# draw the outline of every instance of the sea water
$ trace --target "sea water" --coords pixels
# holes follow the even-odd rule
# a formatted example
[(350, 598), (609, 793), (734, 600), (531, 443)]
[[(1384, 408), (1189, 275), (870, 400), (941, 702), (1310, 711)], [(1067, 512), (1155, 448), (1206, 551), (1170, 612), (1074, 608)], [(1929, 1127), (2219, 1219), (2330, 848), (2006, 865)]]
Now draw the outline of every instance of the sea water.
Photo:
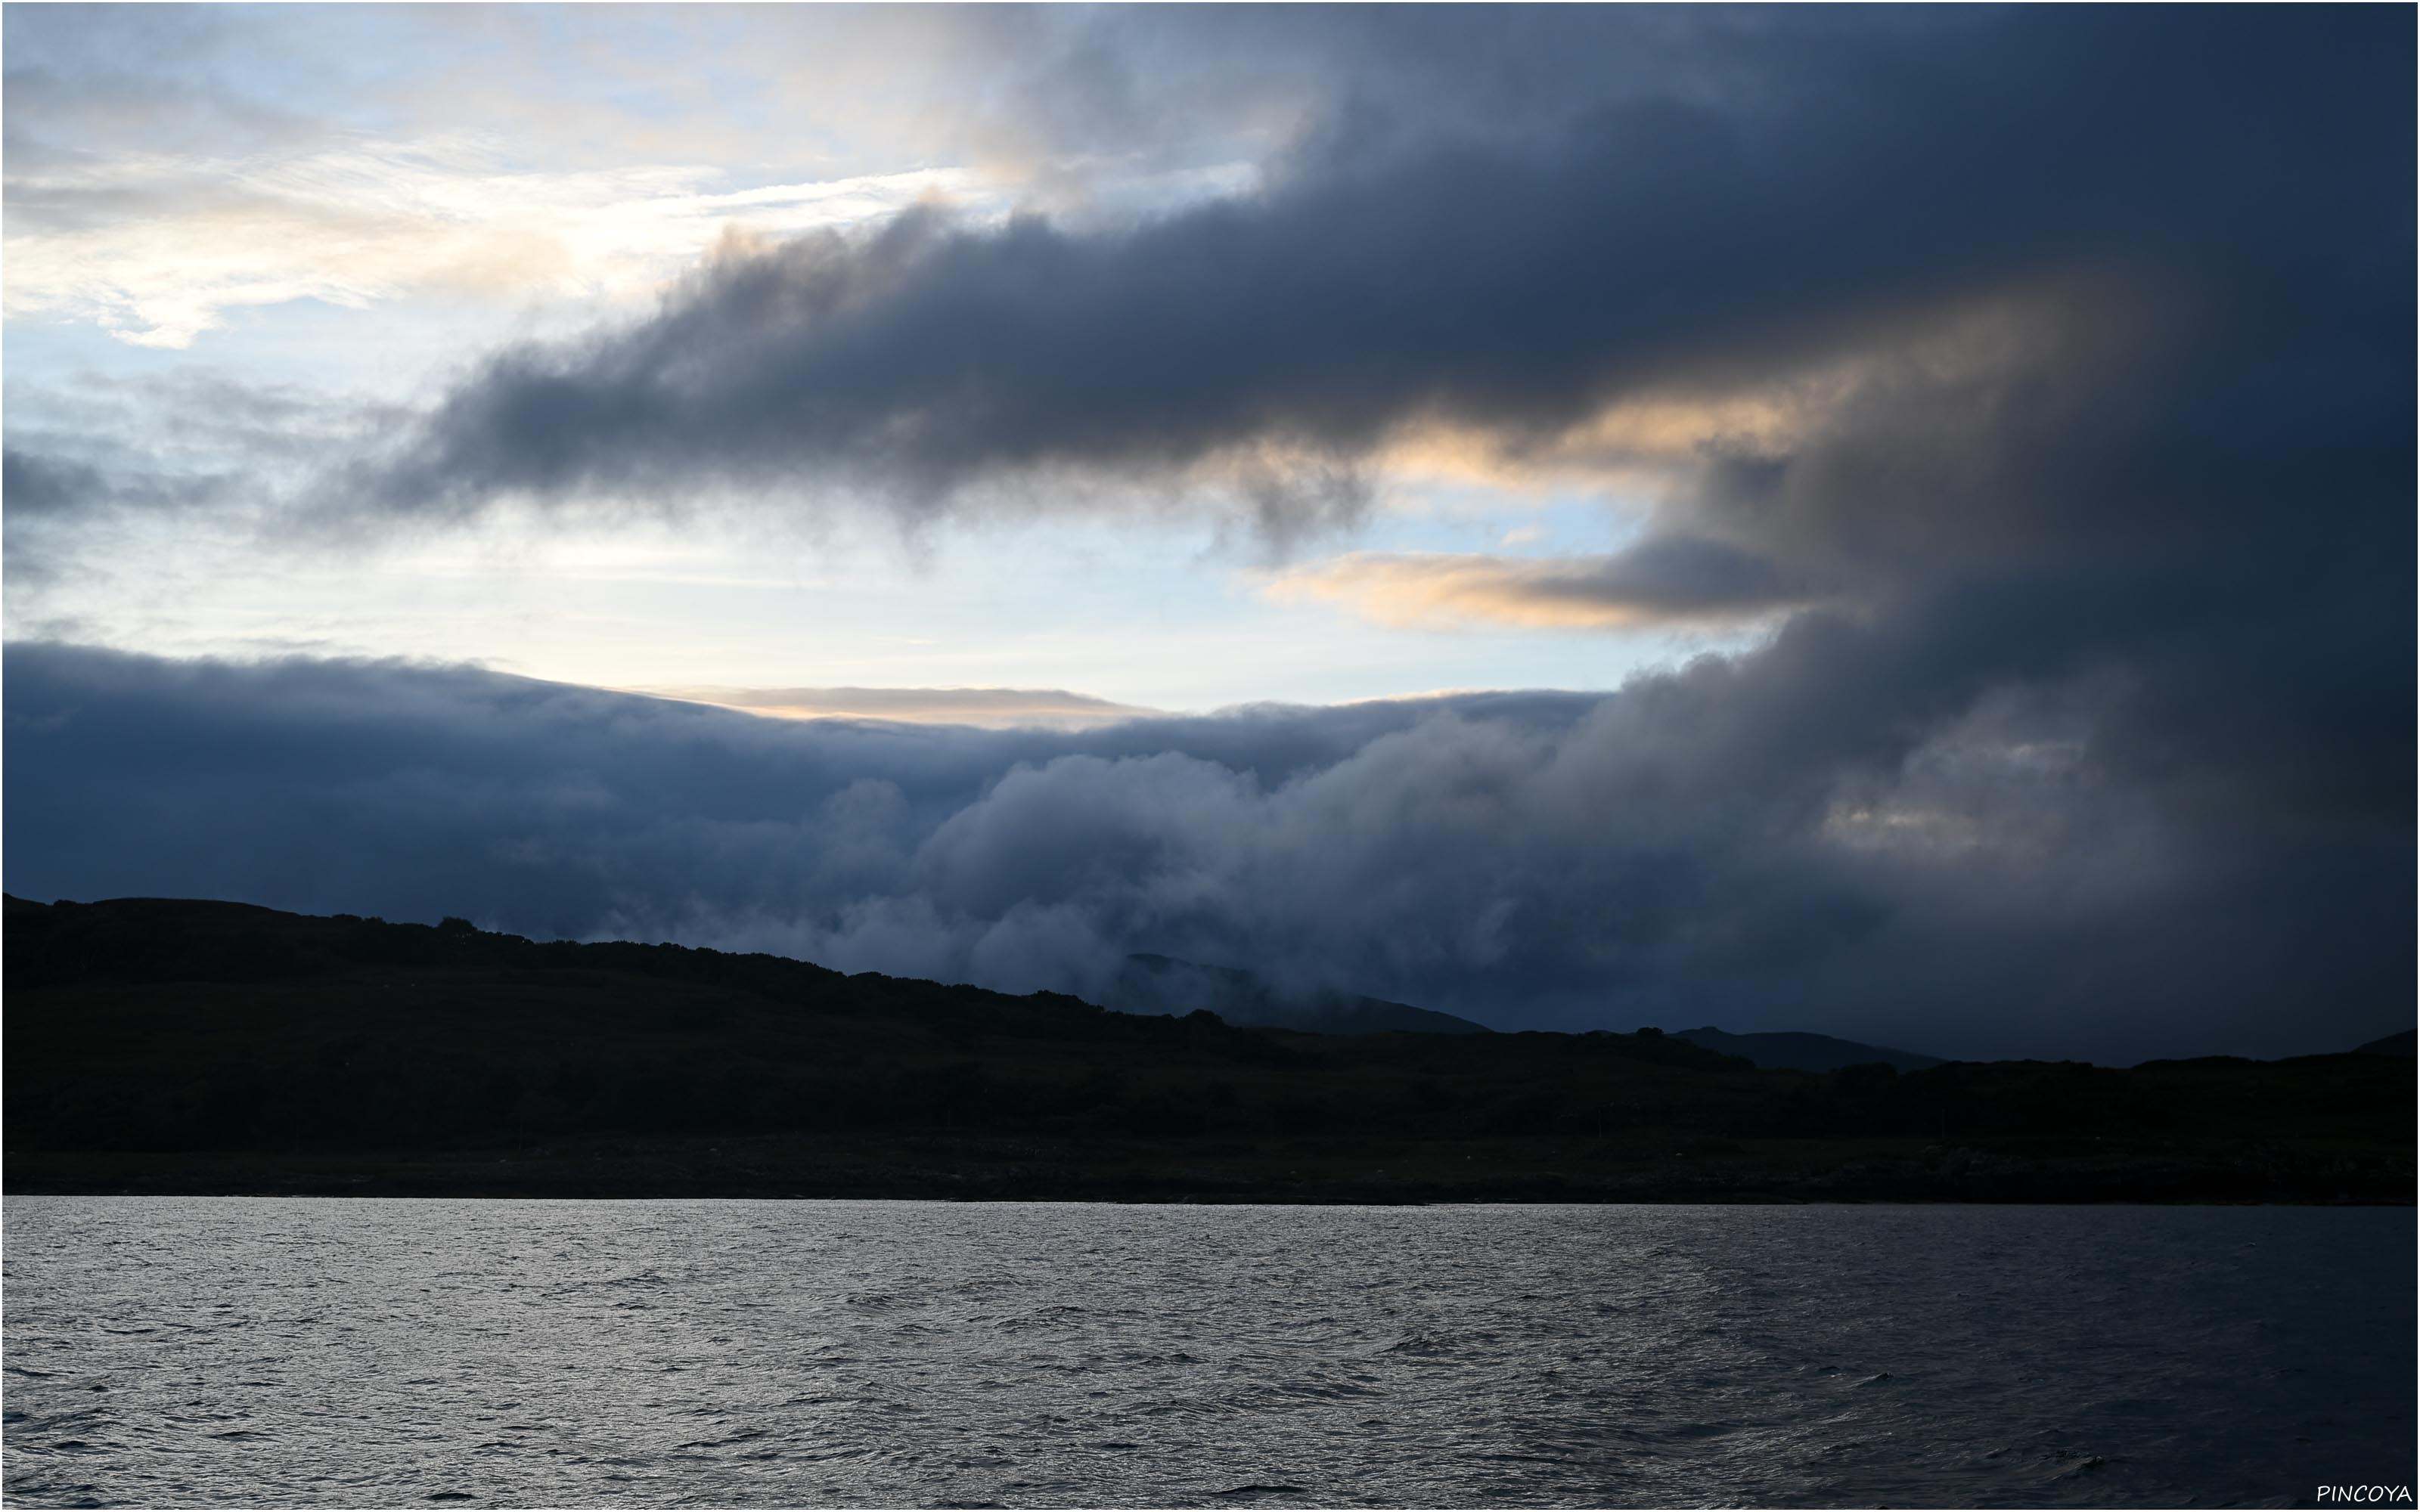
[(1348, 1208), (893, 1202), (13, 1197), (4, 1207), (5, 1493), (9, 1505), (715, 1505), (2281, 1504), (2311, 1502), (2320, 1485), (2410, 1485), (2414, 1477), (2414, 1214), (2409, 1210), (1834, 1206)]

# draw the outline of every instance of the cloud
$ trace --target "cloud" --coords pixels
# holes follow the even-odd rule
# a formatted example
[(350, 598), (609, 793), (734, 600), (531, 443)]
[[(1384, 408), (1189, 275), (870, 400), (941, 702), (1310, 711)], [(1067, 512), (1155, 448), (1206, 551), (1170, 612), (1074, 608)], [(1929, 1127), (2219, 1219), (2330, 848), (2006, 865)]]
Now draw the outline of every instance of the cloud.
[[(1504, 694), (1135, 720), (1076, 733), (754, 718), (720, 709), (439, 667), (332, 661), (173, 662), (33, 643), (6, 651), (8, 888), (29, 896), (199, 895), (429, 920), (450, 913), (533, 935), (628, 936), (796, 953), (841, 967), (1095, 992), (1127, 951), (1152, 950), (1432, 1005), (1506, 1026), (1699, 1022), (1869, 1034), (1942, 1053), (2103, 1056), (2319, 1049), (2356, 1040), (2408, 1011), (2408, 829), (2208, 825), (2188, 776), (2133, 772), (2102, 747), (2103, 706), (2125, 694), (2107, 679), (2060, 676), (1986, 695), (1922, 634), (1802, 616), (1766, 652), (1638, 679), (1614, 695)], [(1931, 719), (1893, 724), (1914, 688)]]
[(84, 560), (97, 535), (105, 534), (112, 522), (127, 517), (165, 517), (209, 508), (227, 499), (235, 481), (226, 475), (161, 470), (137, 464), (104, 468), (48, 452), (10, 446), (0, 450), (0, 501), (5, 501), (8, 523), (4, 548), (7, 581), (12, 589), (42, 588)]
[[(396, 456), (330, 485), (333, 496), (407, 512), (466, 512), (497, 496), (676, 494), (721, 484), (763, 490), (867, 488), (923, 511), (986, 483), (1063, 492), (1071, 477), (1229, 485), (1274, 496), (1275, 517), (1324, 510), (1369, 455), (1404, 431), (1443, 420), (1544, 440), (1594, 417), (1624, 384), (1669, 382), (1711, 347), (1764, 342), (1780, 292), (1764, 268), (1683, 269), (1683, 236), (1623, 208), (1630, 189), (1652, 203), (1668, 192), (1657, 175), (1736, 175), (1719, 127), (1641, 107), (1530, 153), (1459, 148), (1375, 177), (1293, 185), (1258, 199), (1202, 205), (1122, 231), (1080, 233), (1029, 216), (994, 230), (920, 211), (858, 236), (820, 235), (703, 266), (650, 319), (571, 344), (506, 349), (447, 396)], [(1724, 221), (1713, 207), (1758, 199), (1762, 186), (1737, 181), (1670, 214)], [(1627, 276), (1683, 287), (1686, 311), (1623, 299)], [(1524, 242), (1559, 246), (1555, 263), (1512, 274), (1498, 250)], [(1815, 291), (1816, 303), (1882, 300), (1872, 287)], [(1700, 234), (1723, 241), (1753, 230), (1716, 224)]]
[(1750, 620), (1817, 597), (1762, 560), (1718, 542), (1683, 536), (1657, 537), (1619, 554), (1552, 558), (1441, 553), (1357, 553), (1288, 572), (1270, 584), (1271, 594), (1342, 602), (1370, 619), (1396, 625), (1498, 625), (1539, 629), (1626, 629), (1658, 624), (1690, 625)]
[[(143, 547), (167, 541), (183, 556), (207, 537), (258, 540), (299, 480), (333, 451), (345, 451), (395, 423), (394, 409), (323, 388), (242, 381), (205, 369), (161, 374), (85, 375), (42, 386), (11, 384), (7, 444), (0, 458), (0, 505), (5, 505), (7, 570), (9, 588), (41, 590), (70, 577), (86, 580), (122, 569)], [(35, 594), (11, 605), (12, 627)], [(290, 542), (292, 532), (281, 529), (273, 538)]]
[[(1247, 964), (1507, 1023), (1696, 1022), (1831, 1028), (1945, 1053), (2323, 1049), (2409, 1014), (2413, 743), (2410, 642), (2414, 180), (2408, 16), (2385, 10), (1978, 10), (1941, 13), (1373, 12), (1281, 18), (1204, 57), (1200, 118), (1230, 119), (1232, 63), (1300, 35), (1311, 102), (1246, 192), (1153, 211), (964, 220), (932, 209), (714, 256), (641, 316), (491, 351), (385, 446), (317, 471), (321, 508), (370, 525), (471, 518), (494, 503), (741, 497), (781, 514), (873, 497), (921, 527), (965, 509), (1228, 509), (1281, 543), (1355, 523), (1402, 459), (1441, 459), (1495, 482), (1629, 467), (1646, 481), (1643, 546), (1598, 561), (1347, 556), (1295, 579), (1347, 603), (1485, 621), (1774, 613), (1765, 642), (1589, 699), (1529, 695), (1012, 732), (768, 719), (448, 671), (351, 665), (177, 666), (18, 645), (8, 659), (11, 884), (35, 892), (192, 891), (566, 932), (649, 931), (1017, 985), (1078, 985), (1124, 949)], [(1160, 63), (1224, 23), (1135, 11), (1105, 52), (1047, 48), (1068, 115), (1033, 139), (1056, 153), (1147, 107)], [(108, 471), (106, 456), (11, 437), (18, 449)]]
[(0, 497), (8, 498), (9, 509), (26, 516), (51, 514), (73, 507), (86, 500), (117, 492), (95, 470), (85, 465), (11, 449), (0, 454)]
[[(1584, 446), (1656, 462), (1684, 497), (1708, 449), (1774, 463), (1827, 444), (1843, 405), (1932, 408), (1962, 426), (2023, 421), (1977, 410), (2025, 381), (2050, 405), (2130, 358), (2162, 362), (2222, 331), (2278, 330), (2245, 313), (2305, 295), (2314, 267), (2342, 255), (2324, 230), (2365, 219), (2350, 186), (2394, 179), (2377, 148), (2405, 91), (2384, 79), (2334, 91), (2302, 84), (2359, 64), (2368, 45), (2358, 20), (2217, 23), (2198, 34), (2194, 69), (2174, 67), (2175, 28), (2149, 16), (2011, 14), (1956, 27), (1685, 28), (1719, 86), (1690, 89), (1618, 70), (1595, 86), (1554, 71), (1558, 105), (1514, 131), (1358, 127), (1349, 108), (1271, 169), (1262, 191), (1111, 224), (1070, 224), (1030, 213), (989, 225), (921, 210), (851, 235), (819, 234), (701, 266), (647, 318), (494, 353), (388, 455), (327, 481), (328, 507), (458, 517), (498, 499), (665, 498), (738, 488), (789, 510), (871, 492), (924, 519), (954, 502), (1141, 501), (1253, 493), (1273, 531), (1351, 520), (1372, 462), (1435, 434), (1479, 436), (1500, 460)], [(1796, 394), (1812, 411), (1773, 412), (1776, 378), (1843, 368), (1847, 392)]]
[(1147, 717), (1155, 711), (1058, 689), (802, 687), (778, 688), (655, 687), (628, 690), (787, 719), (865, 719), (998, 729), (1081, 729)]
[(884, 216), (930, 195), (995, 208), (1015, 199), (1072, 213), (1232, 191), (1351, 56), (1353, 39), (1335, 27), (1199, 28), (1191, 44), (1099, 14), (725, 12), (697, 25), (644, 13), (543, 18), (399, 11), (256, 17), (231, 12), (133, 27), (89, 8), (8, 22), (8, 314), (97, 322), (131, 345), (178, 350), (223, 328), (233, 311), (307, 299), (350, 306), (419, 297), (520, 304), (540, 296), (610, 303), (654, 291), (732, 224), (772, 236)]
[(346, 307), (430, 293), (511, 301), (540, 294), (613, 301), (651, 293), (733, 226), (768, 235), (876, 218), (959, 186), (961, 177), (934, 169), (812, 183), (723, 189), (721, 170), (689, 165), (551, 172), (511, 167), (496, 145), (465, 136), (398, 142), (342, 136), (234, 160), (163, 152), (45, 159), (10, 174), (6, 313), (13, 318), (52, 313), (94, 322), (134, 346), (182, 348), (224, 324), (229, 310), (311, 299)]

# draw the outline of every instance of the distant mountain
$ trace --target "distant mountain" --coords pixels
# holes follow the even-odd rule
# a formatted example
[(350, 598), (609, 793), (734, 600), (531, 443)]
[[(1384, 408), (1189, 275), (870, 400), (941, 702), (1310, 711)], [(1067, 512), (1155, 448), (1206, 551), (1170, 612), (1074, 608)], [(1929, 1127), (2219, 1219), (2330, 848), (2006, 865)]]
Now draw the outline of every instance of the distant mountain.
[(1749, 1059), (1760, 1069), (1784, 1069), (1824, 1072), (1854, 1065), (1881, 1063), (1901, 1071), (1916, 1071), (1947, 1063), (1942, 1058), (1891, 1048), (1876, 1046), (1810, 1032), (1761, 1032), (1735, 1034), (1709, 1026), (1675, 1032), (1674, 1036), (1710, 1049)]
[(1279, 1027), (1311, 1033), (1355, 1035), (1398, 1031), (1433, 1034), (1481, 1034), (1494, 1032), (1486, 1026), (1452, 1015), (1400, 1003), (1328, 990), (1303, 996), (1287, 996), (1255, 974), (1236, 968), (1203, 965), (1158, 954), (1129, 955), (1109, 991), (1109, 1007), (1126, 1012), (1161, 1016), (1207, 1010), (1230, 1024), (1250, 1027)]
[(2420, 1044), (2415, 1044), (2415, 1032), (2412, 1028), (2356, 1046), (2353, 1053), (2392, 1056), (2413, 1056), (2420, 1051)]

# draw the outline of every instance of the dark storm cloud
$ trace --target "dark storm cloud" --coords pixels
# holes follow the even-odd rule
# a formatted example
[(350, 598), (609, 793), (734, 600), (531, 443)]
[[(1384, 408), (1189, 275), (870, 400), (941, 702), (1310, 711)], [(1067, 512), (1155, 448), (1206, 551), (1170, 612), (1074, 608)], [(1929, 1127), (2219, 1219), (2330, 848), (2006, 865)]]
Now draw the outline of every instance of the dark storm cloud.
[[(38, 897), (179, 893), (428, 919), (451, 913), (533, 935), (621, 935), (783, 950), (848, 968), (1094, 991), (1128, 950), (1156, 950), (1441, 1006), (1508, 1026), (1700, 1022), (1871, 1033), (1950, 1054), (2101, 1055), (2319, 1049), (2363, 1038), (2405, 1012), (2406, 840), (2197, 833), (2188, 792), (2115, 780), (2092, 746), (2099, 686), (2076, 681), (1970, 699), (1975, 682), (1929, 636), (1806, 616), (1761, 659), (1701, 662), (1606, 696), (1499, 695), (1141, 721), (1077, 734), (783, 720), (458, 670), (337, 662), (176, 663), (37, 644), (10, 647), (6, 667), (9, 890)], [(1946, 716), (1925, 730), (1875, 716), (1909, 705)], [(2299, 1014), (2279, 1016), (2273, 995), (2288, 964)]]
[[(2395, 185), (2411, 82), (2380, 62), (2410, 30), (2390, 14), (2039, 13), (1951, 28), (1747, 27), (1711, 17), (1692, 36), (1711, 85), (1668, 92), (1620, 69), (1590, 92), (1579, 69), (1541, 88), (1560, 109), (1522, 135), (1404, 133), (1418, 102), (1367, 90), (1260, 196), (1201, 206), (1123, 230), (1068, 231), (1037, 217), (973, 229), (919, 211), (862, 239), (826, 235), (712, 261), (645, 322), (575, 344), (504, 350), (449, 396), (398, 455), (352, 482), (386, 508), (468, 509), (501, 492), (678, 492), (706, 485), (861, 484), (925, 505), (971, 482), (1069, 468), (1146, 478), (1244, 451), (1347, 465), (1402, 423), (1442, 417), (1520, 435), (1552, 435), (1627, 392), (1751, 382), (1794, 356), (1908, 337), (1933, 304), (2040, 278), (2107, 274), (2117, 300), (2161, 296), (2254, 332), (2275, 317), (2229, 309), (2269, 281), (2308, 296), (2352, 262), (2394, 261), (2410, 235), (2374, 206)], [(1399, 53), (1451, 44), (1451, 28), (1409, 23)]]

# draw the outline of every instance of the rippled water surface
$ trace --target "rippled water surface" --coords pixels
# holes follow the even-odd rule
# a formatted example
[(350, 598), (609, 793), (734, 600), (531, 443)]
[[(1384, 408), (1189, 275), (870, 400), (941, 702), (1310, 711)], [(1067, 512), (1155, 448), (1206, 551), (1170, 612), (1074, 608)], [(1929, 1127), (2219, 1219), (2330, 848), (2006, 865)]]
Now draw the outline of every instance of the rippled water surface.
[(2307, 1502), (2319, 1483), (2412, 1481), (2415, 1220), (2410, 1211), (1821, 1207), (1335, 1209), (924, 1203), (27, 1197), (6, 1202), (5, 1485), (9, 1504), (2189, 1504)]

